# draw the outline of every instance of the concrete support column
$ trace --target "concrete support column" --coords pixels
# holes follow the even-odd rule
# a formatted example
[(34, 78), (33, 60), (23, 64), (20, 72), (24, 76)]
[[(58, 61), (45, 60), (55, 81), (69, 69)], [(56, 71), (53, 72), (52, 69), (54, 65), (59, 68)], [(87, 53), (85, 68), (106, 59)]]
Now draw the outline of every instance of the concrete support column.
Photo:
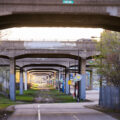
[(10, 100), (15, 101), (16, 100), (15, 91), (16, 93), (15, 84), (16, 83), (15, 76), (15, 59), (14, 58), (10, 58)]
[(86, 59), (81, 59), (81, 74), (86, 74)]
[(66, 68), (64, 72), (63, 73), (63, 77), (62, 75), (64, 82), (64, 93), (66, 93), (66, 72), (67, 74), (66, 70)]
[(78, 62), (78, 73), (82, 75), (82, 77), (81, 81), (78, 81), (78, 91), (77, 100), (80, 101), (80, 99), (85, 100), (86, 98), (86, 59), (79, 59)]
[(2, 90), (4, 92), (8, 91), (7, 90), (7, 82), (6, 71), (4, 71), (2, 72), (3, 76), (2, 74), (3, 78), (2, 76), (3, 79)]
[(48, 85), (50, 85), (50, 76), (48, 74)]
[(20, 68), (20, 85), (19, 83), (20, 87), (20, 95), (24, 94), (23, 93), (23, 70), (24, 69)]
[(27, 71), (25, 71), (25, 79), (24, 86), (24, 90), (27, 91)]
[(82, 76), (81, 85), (81, 99), (84, 100), (86, 99), (86, 59), (81, 59), (81, 72)]
[(7, 70), (6, 79), (7, 77), (7, 88), (9, 91), (9, 76), (8, 78), (9, 74), (9, 70)]
[(56, 72), (56, 77), (55, 84), (55, 88), (59, 89), (58, 88), (59, 76), (59, 74), (60, 73)]
[(69, 87), (68, 83), (69, 79), (69, 73), (70, 72), (66, 71), (66, 85), (65, 83), (66, 87), (66, 94), (69, 94)]
[(93, 76), (93, 72), (91, 70), (90, 75), (90, 85), (89, 89), (92, 90), (93, 88), (93, 79), (92, 81)]
[[(61, 75), (60, 71), (59, 70), (59, 76), (58, 85), (58, 89), (60, 92), (60, 87)], [(63, 82), (64, 82), (64, 81), (63, 80)]]
[(53, 84), (54, 88), (56, 88), (56, 73), (54, 73), (54, 77)]

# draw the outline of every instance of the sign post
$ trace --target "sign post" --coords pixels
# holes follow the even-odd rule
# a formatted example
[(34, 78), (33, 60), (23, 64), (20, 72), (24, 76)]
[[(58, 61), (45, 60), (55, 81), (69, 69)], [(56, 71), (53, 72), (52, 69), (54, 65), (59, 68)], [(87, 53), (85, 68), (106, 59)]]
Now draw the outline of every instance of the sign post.
[[(75, 83), (80, 82), (81, 84), (82, 76), (81, 74), (76, 74), (75, 78), (74, 76), (74, 81)], [(79, 98), (77, 97), (78, 102), (79, 100)], [(78, 92), (81, 92), (79, 90), (78, 88)]]

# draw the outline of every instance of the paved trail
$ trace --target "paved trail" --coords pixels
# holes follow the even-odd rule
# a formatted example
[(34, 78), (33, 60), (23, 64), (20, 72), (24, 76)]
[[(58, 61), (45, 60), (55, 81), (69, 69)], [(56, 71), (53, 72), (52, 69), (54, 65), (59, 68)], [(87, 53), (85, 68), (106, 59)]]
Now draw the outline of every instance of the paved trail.
[(87, 108), (84, 106), (89, 105), (94, 105), (98, 103), (98, 92), (94, 91), (89, 91), (91, 92), (87, 92), (87, 98), (95, 102), (74, 103), (60, 103), (42, 104), (33, 104), (21, 105), (17, 105), (15, 106), (15, 110), (14, 114), (7, 120), (117, 120), (105, 114), (92, 109)]
[(117, 120), (103, 113), (99, 112), (95, 110), (89, 109), (84, 107), (84, 105), (86, 105), (86, 103), (84, 104), (85, 103), (66, 103), (62, 104), (61, 103), (57, 104), (39, 104), (41, 105), (35, 104), (23, 105), (19, 105), (15, 106), (15, 110), (14, 114), (7, 120)]

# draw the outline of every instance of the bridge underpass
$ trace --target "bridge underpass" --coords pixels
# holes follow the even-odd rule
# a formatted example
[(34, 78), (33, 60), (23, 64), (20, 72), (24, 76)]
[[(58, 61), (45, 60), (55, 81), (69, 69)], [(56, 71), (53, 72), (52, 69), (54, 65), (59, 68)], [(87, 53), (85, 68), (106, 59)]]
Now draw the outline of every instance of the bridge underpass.
[[(75, 4), (71, 5), (63, 4), (62, 1), (55, 0), (51, 1), (46, 1), (48, 0), (42, 1), (20, 1), (18, 0), (14, 1), (10, 1), (6, 0), (4, 1), (0, 1), (0, 10), (1, 8), (0, 17), (0, 27), (1, 29), (13, 27), (30, 26), (48, 26), (52, 27), (55, 26), (60, 27), (58, 26), (69, 27), (82, 27), (80, 26), (87, 27), (98, 27), (107, 29), (112, 30), (120, 31), (120, 22), (119, 24), (120, 18), (120, 1), (118, 0), (105, 0), (103, 1), (99, 0), (93, 1), (95, 0), (79, 0), (77, 1), (75, 0)], [(25, 50), (24, 49), (19, 47), (20, 46), (24, 47), (23, 46), (23, 45), (19, 43), (19, 45), (11, 42), (13, 47), (9, 48), (5, 42), (6, 47), (1, 47), (1, 57), (9, 59), (10, 58), (9, 64), (10, 66), (10, 84), (12, 84), (11, 92), (10, 92), (12, 101), (13, 100), (15, 100), (15, 67), (15, 63), (17, 59), (30, 57), (35, 58), (36, 55), (39, 58), (49, 58), (47, 57), (55, 58), (53, 57), (60, 58), (70, 58), (78, 60), (82, 58), (86, 59), (92, 56), (99, 55), (99, 53), (97, 54), (95, 50), (94, 53), (91, 49), (89, 52), (84, 49), (83, 49), (79, 52), (78, 52), (80, 47), (81, 50), (81, 46), (78, 46), (76, 50), (71, 50), (72, 52), (68, 51), (72, 48), (65, 47), (67, 48), (62, 51), (63, 50), (51, 50), (51, 48), (46, 49), (42, 50), (38, 50), (38, 49), (33, 51)], [(90, 110), (86, 109), (85, 108), (85, 112), (88, 116), (87, 117), (92, 119), (93, 115), (94, 119), (104, 119), (113, 120), (113, 119), (109, 117), (94, 111)], [(83, 118), (81, 119), (86, 119), (84, 114), (83, 116), (81, 113), (79, 117), (79, 115), (69, 116), (63, 116), (63, 120), (65, 117), (70, 120), (76, 119), (77, 120)], [(80, 61), (78, 65), (79, 66), (78, 73), (85, 73), (85, 64), (82, 71), (80, 68)], [(83, 114), (83, 106), (79, 107), (77, 103), (77, 107), (76, 106), (73, 112), (72, 110), (72, 114), (77, 108), (82, 108), (82, 111), (78, 111)], [(50, 116), (48, 118), (45, 116), (41, 119), (54, 119), (54, 117)], [(68, 104), (65, 108), (71, 107), (72, 105)], [(15, 45), (19, 48), (18, 50), (14, 49)], [(42, 112), (50, 112), (45, 109), (45, 111), (42, 109)], [(16, 107), (16, 109), (22, 109), (22, 105), (21, 107)], [(61, 119), (61, 117), (57, 115), (57, 119)], [(42, 108), (46, 108), (43, 104)], [(36, 107), (37, 109), (37, 107), (33, 105), (32, 108)], [(51, 108), (51, 106), (48, 106), (48, 108)], [(92, 117), (91, 115), (91, 111), (94, 115), (92, 114)], [(61, 110), (65, 112), (67, 111), (63, 110)], [(46, 57), (46, 53), (48, 53), (47, 55)], [(66, 76), (68, 77), (68, 73)], [(80, 56), (80, 58), (77, 57)], [(94, 116), (95, 115), (96, 114), (97, 116)], [(87, 44), (89, 43), (84, 43)], [(27, 45), (28, 48), (30, 49)], [(3, 49), (6, 48), (8, 49)]]
[[(45, 65), (45, 61), (44, 64), (27, 64), (21, 67), (20, 68), (20, 94), (23, 94), (23, 69), (25, 69), (25, 77), (24, 89), (27, 90), (27, 72), (26, 71), (37, 70), (41, 70), (39, 69), (44, 70), (46, 69), (47, 70), (53, 70), (51, 71), (56, 70), (60, 72), (58, 73), (63, 72), (64, 72), (64, 77), (66, 74), (66, 68), (69, 69), (70, 66), (66, 66), (69, 65), (67, 63), (65, 67), (64, 65), (56, 64), (46, 64)], [(69, 94), (69, 87), (67, 84), (66, 79), (65, 77), (64, 79), (65, 83), (63, 83), (67, 85), (68, 86), (65, 86), (66, 95), (67, 94)], [(70, 79), (69, 76), (69, 70), (68, 69), (67, 76), (68, 78), (67, 77), (68, 81)], [(73, 62), (78, 62), (78, 60), (72, 60), (74, 61), (70, 61), (72, 62), (75, 63)], [(77, 71), (74, 71), (76, 73), (78, 73), (78, 69)], [(47, 63), (47, 62), (49, 59), (46, 58), (47, 60), (46, 63)], [(73, 70), (71, 71), (72, 73), (73, 71)], [(57, 68), (55, 69), (52, 68)], [(40, 68), (41, 67), (43, 68)]]
[[(68, 41), (60, 42), (56, 41), (49, 42), (48, 40), (48, 44), (46, 41), (39, 41), (34, 42), (30, 41), (26, 42), (22, 41), (10, 41), (12, 42), (5, 41), (1, 42), (0, 47), (1, 45), (1, 57), (3, 57), (7, 59), (6, 63), (4, 61), (4, 64), (8, 64), (10, 65), (10, 98), (11, 100), (15, 100), (15, 67), (16, 65), (20, 67), (21, 74), (20, 81), (20, 94), (23, 94), (23, 68), (30, 66), (30, 64), (34, 66), (42, 66), (47, 67), (49, 66), (53, 68), (54, 66), (58, 67), (62, 67), (64, 68), (65, 76), (64, 81), (66, 81), (65, 84), (65, 90), (66, 94), (69, 94), (69, 85), (67, 84), (69, 79), (69, 67), (77, 63), (78, 65), (78, 73), (82, 73), (84, 76), (83, 78), (85, 79), (86, 63), (86, 59), (92, 58), (92, 56), (94, 56), (99, 55), (99, 51), (97, 51), (95, 46), (96, 44), (97, 43), (90, 40), (83, 41), (85, 40), (81, 40), (79, 41), (74, 42), (72, 41)], [(81, 93), (79, 93), (78, 92), (78, 97), (79, 99), (85, 99), (85, 85), (81, 85), (81, 86), (84, 91), (81, 90)], [(80, 98), (80, 94), (81, 94), (81, 98)], [(83, 84), (85, 84), (84, 81)], [(80, 89), (80, 87), (78, 87), (79, 89)], [(9, 58), (9, 63), (8, 61)], [(41, 64), (36, 64), (39, 63)], [(80, 90), (78, 90), (78, 91), (79, 92)], [(39, 43), (39, 47), (38, 45)]]
[[(29, 74), (37, 73), (40, 74), (44, 72), (45, 73), (46, 71), (46, 73), (51, 71), (53, 74), (53, 70), (54, 70), (54, 73), (57, 74), (55, 78), (54, 77), (54, 82), (52, 79), (53, 83), (52, 81), (54, 87), (59, 89), (57, 90), (60, 90), (60, 87), (62, 83), (62, 86), (64, 86), (64, 88), (62, 88), (62, 91), (67, 93), (65, 94), (70, 94), (70, 91), (74, 92), (73, 85), (71, 90), (65, 85), (68, 84), (66, 81), (66, 67), (58, 64), (59, 65), (51, 64), (45, 64), (47, 65), (43, 64), (28, 64), (30, 65), (26, 65), (22, 67), (26, 69), (26, 72), (27, 70)], [(70, 69), (70, 67), (67, 68), (68, 70), (67, 69), (68, 73), (68, 75), (69, 81), (71, 79), (70, 76), (71, 73), (76, 73), (74, 74), (78, 73), (78, 68), (76, 69)], [(92, 79), (91, 77), (90, 82), (91, 82), (89, 88), (90, 89), (92, 89)], [(61, 74), (63, 78), (62, 79), (64, 79), (64, 82), (61, 83), (61, 82)], [(22, 90), (20, 88), (20, 92), (21, 90), (23, 95), (23, 86), (22, 88), (21, 86)], [(58, 67), (57, 69), (53, 69), (53, 67), (56, 67), (54, 68)], [(59, 67), (65, 67), (61, 69)], [(86, 69), (89, 71), (90, 71), (88, 68)], [(45, 68), (40, 68), (40, 67), (44, 67)], [(26, 87), (27, 83), (26, 84), (24, 83)], [(28, 79), (32, 78), (28, 76), (30, 78)], [(23, 84), (22, 81), (21, 84)], [(30, 81), (31, 81), (31, 80), (27, 80)], [(50, 67), (52, 68), (49, 68)]]

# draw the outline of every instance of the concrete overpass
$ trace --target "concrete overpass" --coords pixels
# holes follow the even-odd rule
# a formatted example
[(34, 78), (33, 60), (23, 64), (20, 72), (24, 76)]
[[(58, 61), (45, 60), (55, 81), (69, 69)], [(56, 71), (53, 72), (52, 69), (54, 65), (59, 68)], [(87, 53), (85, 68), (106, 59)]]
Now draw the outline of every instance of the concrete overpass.
[(96, 27), (113, 30), (120, 31), (120, 22), (119, 24), (120, 18), (120, 1), (118, 0), (74, 0), (74, 4), (64, 4), (62, 0), (27, 0), (23, 1), (19, 0), (11, 0), (13, 1), (7, 0), (1, 0), (0, 3), (0, 27), (1, 29), (13, 27), (30, 26), (37, 26), (35, 27), (42, 26), (51, 26), (49, 27), (55, 26), (60, 27), (58, 26), (69, 27)]
[[(0, 46), (0, 55), (1, 59), (0, 60), (5, 62), (0, 62), (0, 65), (9, 65), (10, 67), (10, 98), (11, 100), (15, 100), (15, 76), (16, 66), (19, 66), (20, 68), (20, 94), (23, 94), (23, 69), (25, 69), (25, 89), (27, 89), (27, 71), (28, 69), (37, 68), (55, 69), (59, 70), (59, 74), (62, 71), (61, 75), (62, 74), (66, 75), (64, 77), (66, 86), (65, 87), (67, 95), (68, 93), (69, 87), (67, 83), (69, 79), (69, 67), (73, 65), (78, 65), (78, 72), (84, 75), (86, 70), (86, 60), (92, 58), (92, 56), (95, 56), (100, 54), (98, 50), (97, 52), (96, 46), (96, 42), (94, 42), (90, 40), (80, 40), (78, 41), (65, 41), (61, 42), (57, 41), (13, 41), (1, 41)], [(86, 78), (84, 77), (83, 77), (84, 79)]]
[(26, 58), (65, 58), (78, 59), (78, 54), (79, 52), (79, 56), (83, 58), (89, 58), (90, 56), (99, 55), (99, 53), (96, 49), (96, 42), (91, 41), (90, 39), (88, 40), (80, 39), (82, 40), (74, 41), (40, 41), (1, 41), (0, 44), (0, 57), (9, 58), (15, 58), (16, 60)]

